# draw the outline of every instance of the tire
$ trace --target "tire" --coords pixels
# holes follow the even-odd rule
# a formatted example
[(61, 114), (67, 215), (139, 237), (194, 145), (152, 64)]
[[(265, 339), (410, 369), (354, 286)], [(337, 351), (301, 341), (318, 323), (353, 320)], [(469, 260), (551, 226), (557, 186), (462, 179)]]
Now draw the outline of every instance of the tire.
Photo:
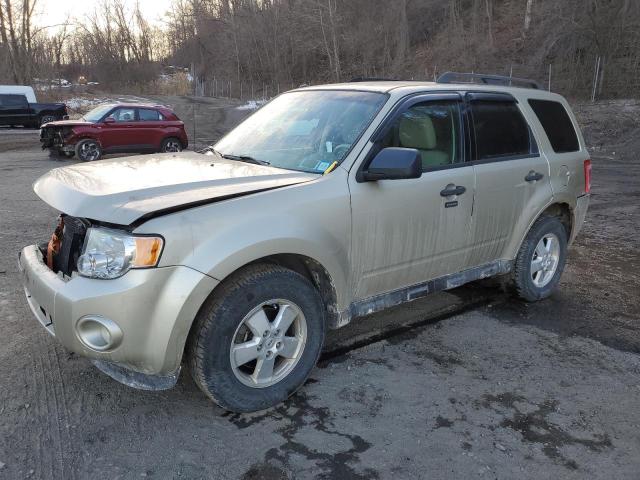
[(78, 159), (82, 161), (92, 161), (99, 160), (102, 155), (102, 151), (100, 145), (96, 140), (90, 139), (84, 139), (77, 143), (75, 147), (75, 153)]
[(164, 139), (161, 145), (161, 152), (165, 153), (174, 152), (178, 152), (182, 151), (182, 144), (178, 138), (172, 137)]
[(48, 114), (41, 117), (40, 118), (40, 126), (44, 125), (44, 124), (52, 122), (56, 120), (56, 118), (54, 115), (50, 115)]
[(567, 233), (565, 227), (557, 217), (542, 216), (534, 224), (525, 238), (517, 255), (513, 273), (513, 278), (517, 295), (525, 301), (532, 302), (549, 297), (558, 284), (566, 263), (567, 245)]
[[(222, 283), (207, 300), (196, 317), (187, 346), (187, 361), (193, 378), (201, 390), (222, 408), (235, 412), (253, 412), (271, 407), (285, 400), (304, 384), (318, 360), (324, 340), (326, 327), (324, 310), (321, 298), (315, 287), (303, 276), (293, 271), (277, 266), (263, 264), (249, 266), (241, 270)], [(243, 363), (243, 359), (236, 361), (232, 350), (242, 344), (254, 345), (258, 342), (259, 346), (251, 347), (251, 357), (258, 355), (256, 359)], [(262, 358), (262, 365), (268, 365), (267, 355), (278, 347), (280, 353), (272, 354), (274, 367), (270, 384), (267, 377), (261, 378), (256, 372), (265, 373), (257, 367)], [(290, 326), (279, 337), (275, 328), (280, 312), (283, 318), (293, 319)], [(282, 347), (285, 343), (296, 347), (287, 352), (288, 358), (279, 355), (286, 352)], [(266, 324), (267, 328), (261, 337), (252, 331), (262, 330)], [(260, 323), (256, 319), (265, 318), (269, 321)], [(278, 309), (271, 308), (278, 301)]]

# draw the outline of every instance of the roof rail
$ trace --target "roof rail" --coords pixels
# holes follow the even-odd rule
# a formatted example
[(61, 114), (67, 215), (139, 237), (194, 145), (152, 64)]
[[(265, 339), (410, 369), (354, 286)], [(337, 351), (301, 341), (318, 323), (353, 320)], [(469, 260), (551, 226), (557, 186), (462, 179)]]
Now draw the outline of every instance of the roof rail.
[(497, 75), (477, 74), (471, 73), (445, 72), (437, 78), (437, 83), (477, 83), (489, 85), (497, 85), (536, 89), (540, 90), (544, 89), (541, 84), (534, 80), (521, 78)]
[(371, 77), (355, 77), (350, 80), (349, 79), (349, 83), (354, 82), (360, 82), (379, 81), (398, 81), (398, 79), (385, 78)]

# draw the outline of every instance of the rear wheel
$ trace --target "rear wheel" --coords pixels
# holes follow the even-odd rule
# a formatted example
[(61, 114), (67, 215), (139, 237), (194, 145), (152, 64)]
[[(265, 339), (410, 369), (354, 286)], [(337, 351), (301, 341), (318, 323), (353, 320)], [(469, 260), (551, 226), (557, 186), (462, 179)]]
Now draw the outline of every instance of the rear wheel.
[(161, 152), (178, 152), (182, 151), (182, 145), (179, 139), (172, 137), (163, 140), (161, 147)]
[(225, 281), (207, 301), (199, 313), (190, 337), (187, 356), (192, 375), (201, 390), (222, 407), (235, 412), (251, 412), (271, 407), (286, 399), (305, 383), (319, 356), (325, 336), (324, 311), (319, 293), (306, 278), (295, 272), (278, 266), (254, 265), (244, 269)]
[(92, 139), (86, 139), (79, 142), (78, 143), (75, 148), (75, 152), (79, 160), (84, 161), (92, 161), (97, 160), (101, 157), (102, 153), (101, 147), (98, 142)]
[(522, 299), (532, 302), (548, 297), (553, 291), (559, 282), (566, 262), (567, 244), (567, 233), (564, 226), (557, 217), (543, 216), (535, 222), (522, 244), (516, 259), (513, 276), (517, 293)]
[(40, 126), (44, 125), (44, 124), (52, 122), (56, 120), (56, 117), (52, 115), (43, 115), (40, 119)]

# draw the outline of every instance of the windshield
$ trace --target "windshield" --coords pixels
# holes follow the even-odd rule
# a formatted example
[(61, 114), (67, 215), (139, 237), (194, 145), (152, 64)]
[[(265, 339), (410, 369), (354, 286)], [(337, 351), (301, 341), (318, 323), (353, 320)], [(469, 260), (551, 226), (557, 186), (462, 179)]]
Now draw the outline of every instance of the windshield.
[(95, 108), (90, 111), (82, 117), (85, 121), (94, 122), (94, 123), (100, 120), (113, 106), (111, 105), (103, 105)]
[(385, 94), (369, 92), (331, 90), (333, 91), (302, 91), (283, 94), (267, 104), (229, 133), (214, 146), (215, 150), (225, 157), (249, 157), (259, 162), (266, 162), (275, 167), (322, 174), (334, 161), (340, 162), (360, 136), (387, 99)]

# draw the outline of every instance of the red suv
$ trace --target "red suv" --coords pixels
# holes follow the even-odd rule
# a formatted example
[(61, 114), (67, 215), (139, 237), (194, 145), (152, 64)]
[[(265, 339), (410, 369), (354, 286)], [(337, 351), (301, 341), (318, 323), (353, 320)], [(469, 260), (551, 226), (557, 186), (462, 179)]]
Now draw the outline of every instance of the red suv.
[(188, 138), (182, 121), (167, 107), (155, 105), (135, 104), (106, 104), (96, 107), (78, 120), (64, 120), (51, 122), (42, 126), (40, 139), (43, 149), (49, 148), (53, 152), (69, 157), (76, 155), (82, 161), (98, 160), (105, 153), (130, 153), (177, 152), (187, 148)]

